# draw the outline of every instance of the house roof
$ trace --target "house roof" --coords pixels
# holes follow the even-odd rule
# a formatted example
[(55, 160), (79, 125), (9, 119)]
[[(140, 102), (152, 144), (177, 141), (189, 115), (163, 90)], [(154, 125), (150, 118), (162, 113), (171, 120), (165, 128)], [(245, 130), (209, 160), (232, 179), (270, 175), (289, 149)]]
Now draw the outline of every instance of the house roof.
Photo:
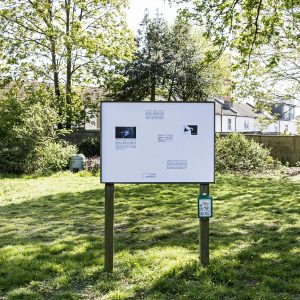
[(261, 113), (255, 112), (255, 107), (248, 103), (245, 103), (233, 102), (229, 108), (227, 110), (224, 106), (224, 100), (219, 98), (217, 98), (213, 100), (216, 104), (216, 114), (219, 115), (238, 116), (242, 117), (246, 117), (257, 118), (263, 114)]

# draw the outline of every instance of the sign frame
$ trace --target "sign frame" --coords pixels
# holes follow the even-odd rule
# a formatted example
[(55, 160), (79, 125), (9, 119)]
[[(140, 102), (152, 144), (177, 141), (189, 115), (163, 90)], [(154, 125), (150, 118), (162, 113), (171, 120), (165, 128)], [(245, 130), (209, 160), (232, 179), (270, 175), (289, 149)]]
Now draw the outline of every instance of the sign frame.
[[(118, 101), (101, 101), (100, 104), (100, 182), (106, 184), (104, 183), (127, 184), (201, 184), (211, 184), (215, 183), (215, 158), (216, 154), (215, 147), (215, 142), (216, 138), (215, 133), (215, 125), (216, 127), (215, 120), (216, 122), (215, 108), (216, 106), (214, 101), (196, 102), (197, 101), (176, 102), (154, 101), (156, 102), (140, 101), (132, 101), (128, 102)], [(103, 120), (102, 111), (102, 105), (106, 103), (117, 104), (131, 103), (138, 104), (147, 104), (151, 105), (160, 104), (169, 105), (169, 104), (173, 105), (177, 103), (180, 104), (212, 104), (214, 108), (213, 125), (213, 180), (208, 182), (192, 181), (184, 182), (186, 181), (151, 181), (147, 182), (135, 181), (107, 181), (103, 182), (102, 171), (102, 166), (103, 162), (102, 155), (103, 152), (102, 147), (103, 142), (102, 137)]]

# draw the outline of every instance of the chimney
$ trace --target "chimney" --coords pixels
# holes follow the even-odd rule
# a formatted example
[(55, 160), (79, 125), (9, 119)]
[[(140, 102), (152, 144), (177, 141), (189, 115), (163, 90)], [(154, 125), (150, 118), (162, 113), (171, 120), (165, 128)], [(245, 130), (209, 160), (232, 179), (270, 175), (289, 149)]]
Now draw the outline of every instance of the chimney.
[(228, 110), (232, 108), (233, 108), (233, 102), (229, 100), (224, 100), (223, 109)]

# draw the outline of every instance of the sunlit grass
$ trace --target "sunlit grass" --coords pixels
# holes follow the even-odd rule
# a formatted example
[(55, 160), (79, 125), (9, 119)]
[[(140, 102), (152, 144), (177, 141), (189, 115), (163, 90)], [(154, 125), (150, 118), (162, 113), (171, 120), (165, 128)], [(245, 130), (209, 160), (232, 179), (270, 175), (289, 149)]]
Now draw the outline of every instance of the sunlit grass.
[(300, 299), (300, 182), (285, 179), (259, 178), (226, 175), (218, 176), (215, 184), (210, 186), (214, 200), (214, 216), (210, 222), (210, 253), (211, 263), (206, 269), (198, 265), (198, 246), (199, 225), (196, 200), (199, 187), (194, 185), (116, 185), (115, 214), (115, 260), (114, 273), (108, 274), (103, 271), (104, 199), (104, 186), (99, 183), (99, 178), (85, 173), (63, 173), (42, 177), (0, 177), (0, 298), (19, 299)]

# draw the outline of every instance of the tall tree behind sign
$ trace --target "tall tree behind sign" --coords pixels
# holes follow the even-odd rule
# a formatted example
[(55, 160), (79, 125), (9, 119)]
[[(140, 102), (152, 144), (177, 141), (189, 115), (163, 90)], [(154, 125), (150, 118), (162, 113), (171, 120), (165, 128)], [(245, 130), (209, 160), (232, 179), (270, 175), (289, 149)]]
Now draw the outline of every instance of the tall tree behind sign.
[(110, 96), (119, 101), (141, 101), (147, 99), (155, 102), (157, 98), (169, 101), (205, 101), (209, 95), (214, 94), (217, 90), (220, 96), (220, 91), (225, 79), (229, 79), (229, 60), (225, 61), (224, 56), (218, 62), (208, 63), (205, 59), (206, 50), (210, 48), (208, 41), (201, 37), (201, 32), (197, 32), (185, 18), (178, 17), (173, 26), (168, 26), (162, 15), (157, 12), (155, 18), (150, 18), (148, 13), (146, 13), (136, 38), (137, 48), (135, 59), (120, 70), (120, 74), (125, 76), (127, 80), (122, 86), (114, 89)]
[(127, 0), (117, 0), (113, 1), (99, 0), (88, 1), (82, 0), (0, 0), (0, 41), (2, 69), (2, 79), (26, 78), (26, 80), (47, 81), (52, 82), (60, 116), (65, 118), (64, 124), (59, 125), (70, 129), (76, 117), (76, 111), (82, 109), (82, 104), (74, 94), (74, 84), (88, 85), (97, 81), (110, 66), (117, 62), (131, 58), (133, 43), (133, 37), (126, 24), (124, 11), (127, 5)]

